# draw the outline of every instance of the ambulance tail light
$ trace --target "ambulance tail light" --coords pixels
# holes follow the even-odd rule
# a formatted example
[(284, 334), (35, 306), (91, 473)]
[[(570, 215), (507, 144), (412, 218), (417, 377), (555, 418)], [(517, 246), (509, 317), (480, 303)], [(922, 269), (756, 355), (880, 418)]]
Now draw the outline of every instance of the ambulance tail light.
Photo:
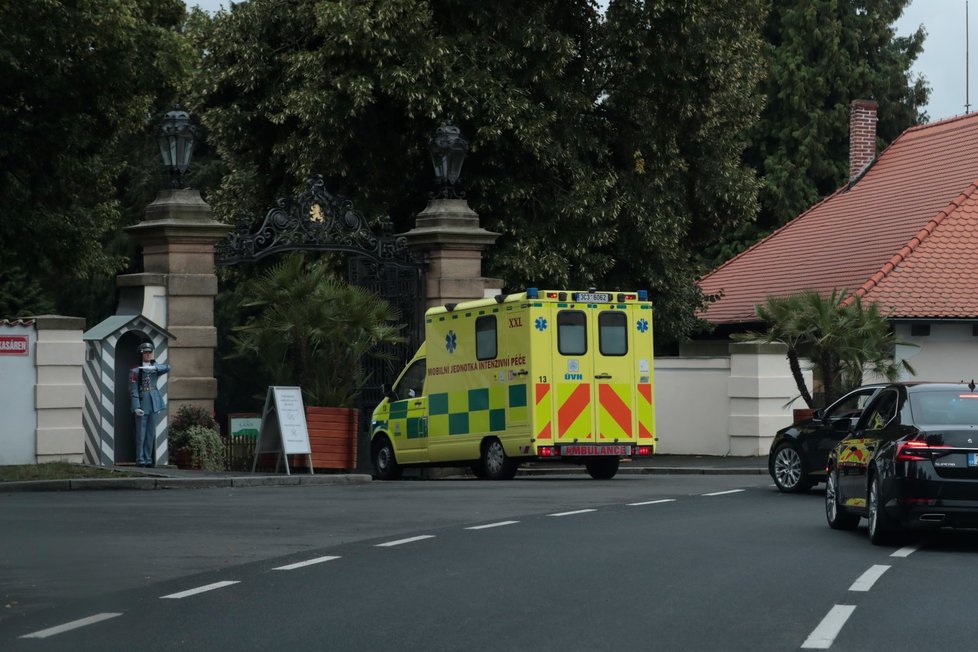
[(633, 453), (635, 457), (650, 456), (653, 454), (652, 446), (644, 445), (636, 446)]
[(638, 295), (634, 293), (618, 293), (616, 297), (619, 304), (626, 301), (633, 301), (637, 299)]
[(542, 446), (537, 448), (537, 452), (538, 456), (546, 458), (558, 457), (556, 447), (552, 446)]
[(567, 301), (567, 292), (546, 292), (546, 298), (550, 299), (554, 299), (560, 301)]

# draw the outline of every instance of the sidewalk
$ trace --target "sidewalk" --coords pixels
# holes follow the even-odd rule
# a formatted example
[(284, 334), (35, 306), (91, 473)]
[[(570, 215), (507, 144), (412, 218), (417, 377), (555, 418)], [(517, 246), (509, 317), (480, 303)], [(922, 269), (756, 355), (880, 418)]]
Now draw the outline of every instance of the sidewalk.
[[(292, 475), (281, 473), (218, 472), (161, 467), (148, 469), (126, 466), (117, 469), (141, 473), (144, 477), (124, 478), (72, 479), (0, 483), (0, 492), (100, 490), (117, 489), (181, 489), (289, 486), (362, 484), (373, 481), (369, 473), (317, 473), (312, 475), (305, 471), (293, 471)], [(753, 474), (762, 475), (767, 473), (767, 456), (736, 457), (685, 455), (657, 455), (647, 459), (622, 461), (618, 474), (683, 474), (734, 475)], [(587, 474), (583, 465), (533, 462), (521, 466), (516, 477), (550, 475)], [(466, 477), (459, 474), (447, 475), (441, 477)]]

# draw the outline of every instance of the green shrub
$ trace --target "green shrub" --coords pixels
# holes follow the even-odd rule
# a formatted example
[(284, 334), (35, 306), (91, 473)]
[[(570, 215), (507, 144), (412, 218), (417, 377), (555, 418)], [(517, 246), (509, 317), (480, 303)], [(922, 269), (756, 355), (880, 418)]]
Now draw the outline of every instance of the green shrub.
[(187, 430), (193, 426), (197, 426), (219, 432), (220, 428), (213, 415), (202, 407), (189, 404), (185, 404), (180, 407), (175, 415), (170, 419), (169, 426), (169, 431), (179, 433)]
[(175, 457), (179, 456), (181, 451), (189, 452), (191, 467), (205, 470), (220, 471), (226, 470), (225, 449), (225, 444), (221, 437), (215, 429), (208, 428), (197, 425), (192, 425), (185, 429), (170, 434), (171, 455)]

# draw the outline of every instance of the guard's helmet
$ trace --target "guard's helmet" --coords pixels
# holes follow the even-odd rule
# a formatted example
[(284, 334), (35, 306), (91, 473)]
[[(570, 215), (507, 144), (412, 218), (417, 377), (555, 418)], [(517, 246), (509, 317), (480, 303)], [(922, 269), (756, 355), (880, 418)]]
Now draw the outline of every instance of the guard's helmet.
[(147, 343), (142, 343), (139, 347), (139, 353), (149, 352), (152, 353), (153, 351), (153, 347), (151, 343), (145, 342)]

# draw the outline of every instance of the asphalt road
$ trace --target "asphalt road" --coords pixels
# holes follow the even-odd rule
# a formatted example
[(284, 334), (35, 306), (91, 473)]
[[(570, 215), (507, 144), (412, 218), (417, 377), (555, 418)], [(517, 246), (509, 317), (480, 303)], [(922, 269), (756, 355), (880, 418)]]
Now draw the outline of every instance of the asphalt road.
[(825, 525), (820, 491), (795, 497), (777, 493), (766, 476), (634, 476), (599, 482), (582, 477), (542, 477), (510, 482), (422, 481), (348, 486), (14, 494), (0, 496), (0, 650), (255, 650), (278, 649), (349, 650), (786, 650), (806, 648), (842, 650), (972, 649), (978, 601), (974, 587), (978, 538), (974, 533), (927, 535), (890, 548), (870, 546), (863, 528), (854, 533), (834, 532)]

